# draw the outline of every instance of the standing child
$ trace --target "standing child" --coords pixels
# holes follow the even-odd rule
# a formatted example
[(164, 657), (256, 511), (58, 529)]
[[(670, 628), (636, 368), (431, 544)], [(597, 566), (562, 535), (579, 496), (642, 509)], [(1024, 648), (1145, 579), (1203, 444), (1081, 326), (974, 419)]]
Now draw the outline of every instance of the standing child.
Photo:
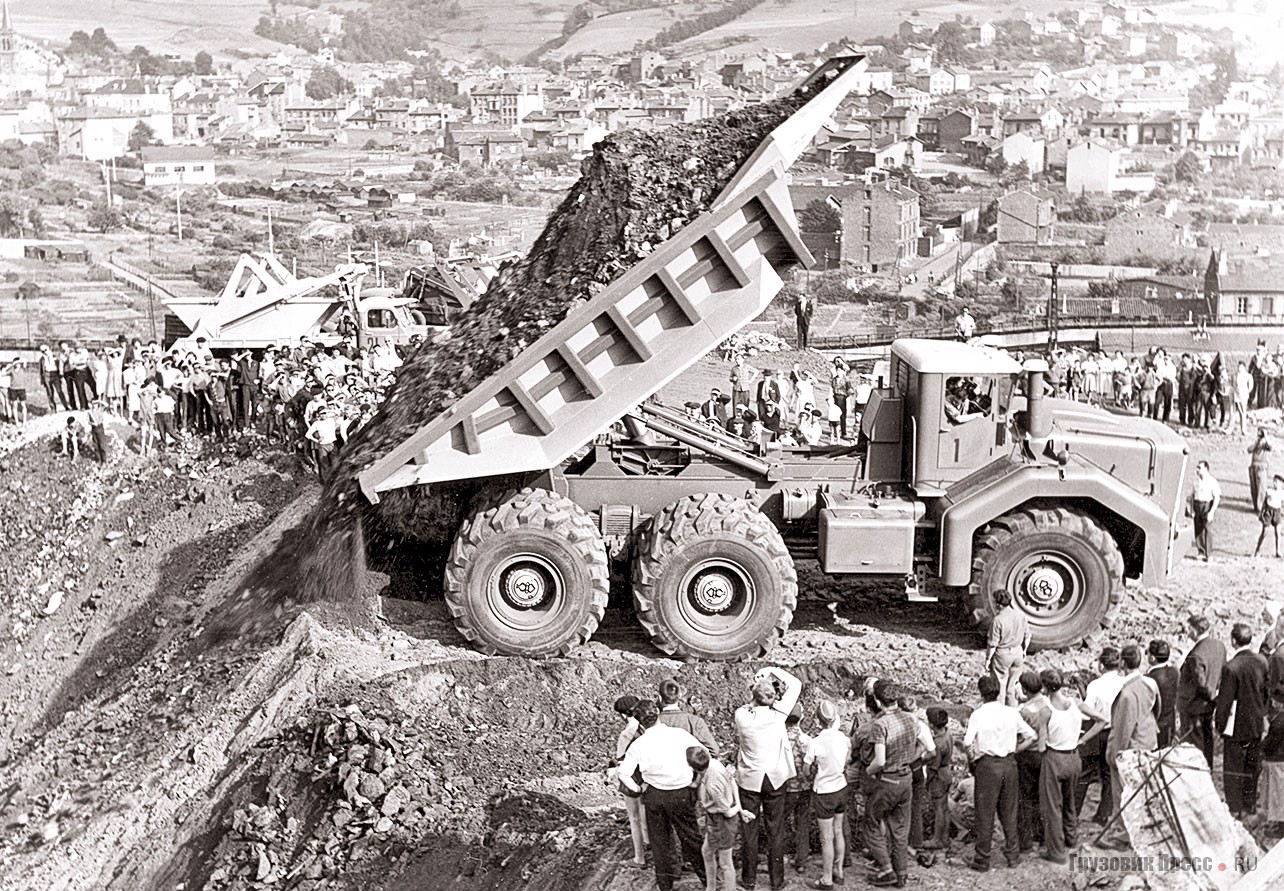
[(812, 801), (817, 820), (821, 842), (822, 876), (810, 886), (825, 891), (844, 881), (843, 861), (846, 855), (845, 832), (844, 827), (848, 788), (845, 771), (850, 759), (851, 739), (839, 728), (839, 714), (835, 705), (827, 700), (822, 700), (816, 708), (816, 719), (823, 729), (810, 743), (804, 760), (807, 765), (815, 766)]
[(924, 842), (924, 821), (925, 811), (929, 803), (925, 770), (927, 759), (935, 755), (935, 746), (930, 727), (917, 715), (917, 702), (914, 696), (905, 695), (898, 698), (898, 708), (914, 719), (916, 728), (915, 757), (910, 763), (911, 773), (911, 803), (909, 837), (908, 846), (916, 850), (923, 848)]
[(801, 706), (796, 705), (786, 720), (786, 733), (790, 744), (795, 766), (795, 775), (788, 780), (786, 795), (786, 817), (791, 826), (794, 843), (792, 862), (796, 871), (801, 872), (810, 854), (810, 834), (811, 788), (807, 779), (809, 771), (805, 763), (805, 755), (813, 739), (801, 729)]
[(703, 828), (702, 856), (706, 873), (707, 891), (735, 891), (736, 878), (733, 856), (739, 822), (752, 820), (755, 815), (742, 809), (738, 786), (733, 771), (716, 759), (712, 758), (703, 746), (691, 746), (686, 751), (686, 759), (696, 778), (696, 791)]
[(926, 780), (932, 815), (932, 836), (922, 846), (929, 850), (943, 850), (948, 848), (950, 837), (950, 822), (948, 805), (953, 784), (952, 762), (953, 758), (954, 740), (951, 732), (948, 728), (948, 714), (944, 708), (934, 706), (927, 709), (926, 713), (936, 752), (926, 760)]
[(1279, 533), (1279, 527), (1281, 520), (1281, 515), (1284, 510), (1284, 477), (1278, 474), (1273, 477), (1272, 484), (1262, 492), (1263, 505), (1259, 516), (1262, 526), (1253, 556), (1257, 556), (1266, 537), (1268, 528), (1273, 531), (1275, 557), (1280, 558)]
[(66, 425), (60, 433), (61, 447), (60, 456), (69, 456), (73, 462), (79, 459), (79, 449), (80, 441), (84, 433), (84, 427), (75, 413), (67, 417)]

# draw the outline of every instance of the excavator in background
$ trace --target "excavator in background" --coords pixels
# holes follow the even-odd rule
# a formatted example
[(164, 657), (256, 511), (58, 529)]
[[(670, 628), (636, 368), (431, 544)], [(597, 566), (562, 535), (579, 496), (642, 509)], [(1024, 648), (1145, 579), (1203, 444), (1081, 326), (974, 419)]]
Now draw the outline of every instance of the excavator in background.
[(187, 348), (202, 336), (213, 353), (225, 356), (244, 349), (260, 349), (273, 344), (297, 343), (302, 337), (327, 345), (344, 339), (342, 328), (354, 329), (359, 347), (370, 348), (379, 343), (408, 344), (414, 336), (426, 339), (442, 329), (429, 325), (411, 309), (413, 301), (400, 296), (394, 288), (362, 289), (362, 281), (369, 268), (359, 263), (340, 264), (328, 275), (298, 278), (271, 253), (242, 254), (223, 290), (213, 298), (175, 298), (166, 302), (165, 347)]

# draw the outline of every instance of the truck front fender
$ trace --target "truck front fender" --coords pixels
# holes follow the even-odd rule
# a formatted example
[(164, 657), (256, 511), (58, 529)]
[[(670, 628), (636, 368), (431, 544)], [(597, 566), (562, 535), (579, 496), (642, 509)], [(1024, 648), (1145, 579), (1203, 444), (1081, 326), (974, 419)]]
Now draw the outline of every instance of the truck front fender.
[(967, 487), (959, 501), (946, 496), (947, 505), (940, 516), (940, 578), (946, 585), (963, 586), (971, 581), (974, 536), (977, 530), (989, 522), (1031, 501), (1062, 502), (1093, 502), (1138, 527), (1144, 535), (1143, 583), (1154, 584), (1163, 581), (1168, 571), (1168, 556), (1172, 535), (1169, 517), (1158, 505), (1098, 468), (1081, 465), (1062, 467), (1028, 465), (1001, 476), (992, 483), (978, 488)]

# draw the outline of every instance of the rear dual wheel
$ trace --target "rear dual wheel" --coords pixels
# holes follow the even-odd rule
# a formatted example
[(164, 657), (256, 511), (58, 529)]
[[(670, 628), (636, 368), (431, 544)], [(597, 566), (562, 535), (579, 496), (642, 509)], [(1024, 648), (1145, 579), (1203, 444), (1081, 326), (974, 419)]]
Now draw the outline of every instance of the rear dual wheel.
[(746, 659), (762, 655), (788, 629), (797, 601), (797, 579), (792, 559), (776, 527), (752, 503), (726, 495), (708, 493), (687, 496), (668, 506), (646, 526), (636, 551), (633, 573), (634, 602), (639, 621), (659, 650), (673, 657), (722, 661)]
[(459, 632), (482, 652), (526, 656), (564, 655), (591, 637), (604, 614), (609, 587), (606, 545), (592, 517), (568, 498), (546, 490), (529, 488), (509, 494), (464, 522), (454, 542), (445, 571), (445, 600)]

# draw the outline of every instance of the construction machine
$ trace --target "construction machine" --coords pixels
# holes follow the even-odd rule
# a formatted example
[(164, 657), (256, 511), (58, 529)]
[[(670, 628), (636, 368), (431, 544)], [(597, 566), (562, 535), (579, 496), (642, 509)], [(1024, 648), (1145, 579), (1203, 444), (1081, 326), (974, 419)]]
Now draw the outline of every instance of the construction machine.
[(413, 336), (426, 338), (440, 330), (412, 314), (412, 301), (399, 296), (393, 289), (373, 289), (362, 294), (361, 283), (369, 268), (359, 263), (340, 264), (328, 275), (299, 278), (271, 253), (242, 254), (221, 294), (212, 298), (174, 298), (167, 301), (166, 346), (188, 347), (203, 336), (212, 352), (224, 356), (243, 349), (260, 349), (273, 344), (297, 343), (301, 337), (326, 345), (339, 342), (345, 336), (341, 329), (346, 325), (356, 336), (358, 346), (371, 347), (386, 340), (396, 345), (409, 344)]
[(996, 612), (995, 591), (1007, 590), (1030, 623), (1035, 647), (1073, 645), (1108, 622), (1129, 578), (1159, 584), (1190, 544), (1190, 531), (1179, 519), (1188, 452), (1182, 439), (1164, 425), (1050, 397), (1041, 361), (1023, 367), (1002, 351), (967, 344), (905, 339), (891, 345), (889, 380), (867, 402), (856, 442), (802, 447), (752, 443), (709, 427), (653, 400), (659, 390), (767, 307), (791, 268), (813, 262), (799, 234), (784, 174), (859, 77), (861, 57), (831, 58), (809, 79), (829, 82), (767, 138), (706, 211), (451, 406), (359, 473), (359, 488), (370, 503), (397, 489), (432, 502), (431, 525), (453, 535), (444, 572), (445, 601), (461, 634), (484, 652), (538, 656), (568, 652), (593, 634), (607, 604), (612, 565), (622, 569), (640, 624), (659, 650), (672, 657), (723, 660), (757, 657), (790, 626), (798, 595), (795, 558), (814, 558), (826, 574), (857, 578), (881, 576), (904, 581), (908, 600), (960, 600), (982, 628)]

